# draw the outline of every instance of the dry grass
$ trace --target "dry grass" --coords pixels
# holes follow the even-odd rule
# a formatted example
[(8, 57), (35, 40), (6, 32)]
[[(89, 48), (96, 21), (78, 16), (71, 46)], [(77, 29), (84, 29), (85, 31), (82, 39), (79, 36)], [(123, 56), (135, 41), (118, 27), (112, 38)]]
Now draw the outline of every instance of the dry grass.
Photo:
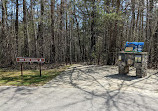
[(0, 86), (4, 85), (7, 86), (38, 86), (42, 85), (46, 83), (58, 75), (62, 72), (66, 70), (66, 69), (71, 66), (62, 66), (57, 68), (46, 70), (42, 70), (42, 75), (40, 78), (39, 70), (24, 70), (23, 72), (23, 76), (21, 76), (21, 72), (17, 70), (13, 70), (9, 71), (8, 70), (0, 69)]

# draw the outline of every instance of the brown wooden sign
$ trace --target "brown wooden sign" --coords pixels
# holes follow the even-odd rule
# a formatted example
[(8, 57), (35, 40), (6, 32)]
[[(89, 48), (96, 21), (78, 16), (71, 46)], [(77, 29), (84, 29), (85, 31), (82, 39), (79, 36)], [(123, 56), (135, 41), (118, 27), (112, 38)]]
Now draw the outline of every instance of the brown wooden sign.
[(17, 56), (16, 61), (21, 63), (21, 76), (23, 76), (23, 67), (22, 63), (25, 62), (37, 62), (41, 64), (39, 64), (40, 66), (40, 76), (42, 76), (42, 75), (41, 71), (42, 73), (41, 68), (42, 63), (46, 62), (45, 61), (45, 58), (32, 58), (22, 57), (18, 57)]
[(45, 58), (33, 58), (21, 57), (17, 57), (16, 60), (18, 62), (35, 62), (44, 63), (45, 62)]

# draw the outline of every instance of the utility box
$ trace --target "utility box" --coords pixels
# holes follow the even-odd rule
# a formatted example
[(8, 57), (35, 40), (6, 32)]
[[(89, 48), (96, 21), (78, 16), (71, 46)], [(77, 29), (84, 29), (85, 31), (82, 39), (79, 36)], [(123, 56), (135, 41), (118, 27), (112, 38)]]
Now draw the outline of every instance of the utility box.
[(120, 51), (118, 57), (119, 55), (119, 66), (118, 64), (119, 70), (119, 74), (128, 74), (129, 72), (129, 67), (132, 66), (136, 68), (136, 76), (139, 77), (145, 77), (147, 74), (147, 69), (148, 53), (146, 52), (128, 52)]

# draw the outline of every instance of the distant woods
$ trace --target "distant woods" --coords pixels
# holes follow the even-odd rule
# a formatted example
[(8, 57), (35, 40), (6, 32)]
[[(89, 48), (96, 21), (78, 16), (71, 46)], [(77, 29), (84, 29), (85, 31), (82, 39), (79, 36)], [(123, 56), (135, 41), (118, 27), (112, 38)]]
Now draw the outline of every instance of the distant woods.
[(157, 0), (2, 0), (0, 3), (0, 10), (1, 14), (0, 19), (0, 67), (11, 66), (16, 64), (15, 58), (20, 56), (27, 57), (45, 57), (47, 63), (63, 63), (82, 62), (86, 62), (90, 64), (103, 64), (114, 65), (117, 61), (117, 55), (119, 51), (123, 50), (126, 41), (140, 41), (145, 42), (145, 51), (149, 52), (149, 67), (158, 67), (158, 5)]

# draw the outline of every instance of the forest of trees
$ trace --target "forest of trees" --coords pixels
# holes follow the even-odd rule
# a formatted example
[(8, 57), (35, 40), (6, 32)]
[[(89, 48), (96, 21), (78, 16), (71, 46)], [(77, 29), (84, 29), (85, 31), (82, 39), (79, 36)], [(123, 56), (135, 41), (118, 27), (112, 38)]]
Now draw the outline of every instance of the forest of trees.
[(145, 42), (145, 46), (144, 51), (149, 52), (149, 67), (158, 67), (158, 0), (1, 0), (0, 3), (0, 67), (4, 67), (11, 66), (16, 64), (16, 57), (46, 57), (46, 63), (69, 63), (86, 62), (89, 64), (101, 64), (114, 65), (117, 61), (118, 52), (124, 49), (125, 41), (138, 41)]

